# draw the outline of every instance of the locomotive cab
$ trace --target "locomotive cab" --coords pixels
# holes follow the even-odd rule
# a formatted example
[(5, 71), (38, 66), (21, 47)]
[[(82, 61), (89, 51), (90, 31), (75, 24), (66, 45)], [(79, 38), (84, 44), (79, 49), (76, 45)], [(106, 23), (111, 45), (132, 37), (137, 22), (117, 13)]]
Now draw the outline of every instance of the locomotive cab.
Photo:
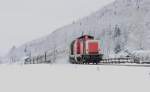
[(94, 37), (92, 36), (86, 35), (84, 35), (80, 37), (73, 41), (70, 46), (70, 55), (69, 59), (70, 57), (70, 62), (73, 63), (99, 63), (102, 59), (102, 55), (100, 51), (99, 41), (98, 40), (94, 40)]

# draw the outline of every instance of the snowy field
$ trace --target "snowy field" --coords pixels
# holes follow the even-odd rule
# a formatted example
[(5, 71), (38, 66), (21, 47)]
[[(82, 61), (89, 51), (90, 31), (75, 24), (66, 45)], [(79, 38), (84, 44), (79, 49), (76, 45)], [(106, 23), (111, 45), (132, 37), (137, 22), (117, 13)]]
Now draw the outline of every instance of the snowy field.
[(150, 86), (149, 88), (150, 82), (150, 67), (141, 67), (115, 66), (95, 65), (81, 65), (61, 64), (57, 64), (49, 65), (44, 64), (40, 65), (1, 65), (0, 68), (0, 92), (150, 92)]

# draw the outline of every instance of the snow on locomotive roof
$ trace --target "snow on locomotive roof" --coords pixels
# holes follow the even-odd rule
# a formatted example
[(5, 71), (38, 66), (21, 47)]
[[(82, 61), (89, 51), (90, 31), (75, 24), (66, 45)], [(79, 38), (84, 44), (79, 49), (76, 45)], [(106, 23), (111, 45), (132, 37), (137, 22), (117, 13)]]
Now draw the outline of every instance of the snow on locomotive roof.
[(89, 35), (84, 35), (76, 39), (82, 39), (88, 37), (86, 38), (94, 39), (94, 37)]

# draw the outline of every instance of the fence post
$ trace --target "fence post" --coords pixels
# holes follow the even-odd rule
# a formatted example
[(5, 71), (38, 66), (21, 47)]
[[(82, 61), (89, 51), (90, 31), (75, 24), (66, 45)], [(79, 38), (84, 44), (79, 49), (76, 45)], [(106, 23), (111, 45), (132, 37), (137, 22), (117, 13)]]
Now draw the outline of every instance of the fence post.
[(47, 53), (45, 51), (45, 63), (47, 60)]

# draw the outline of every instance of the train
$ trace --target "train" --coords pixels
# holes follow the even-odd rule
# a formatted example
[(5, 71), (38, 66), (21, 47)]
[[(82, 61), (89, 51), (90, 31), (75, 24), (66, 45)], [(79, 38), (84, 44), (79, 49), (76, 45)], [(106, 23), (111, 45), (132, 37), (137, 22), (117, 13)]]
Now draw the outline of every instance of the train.
[(99, 62), (103, 59), (103, 55), (101, 51), (99, 40), (95, 40), (93, 36), (89, 35), (83, 35), (79, 37), (72, 41), (70, 47), (69, 59), (70, 63), (75, 64), (85, 64), (83, 63), (87, 64), (91, 63), (96, 64), (101, 63)]

